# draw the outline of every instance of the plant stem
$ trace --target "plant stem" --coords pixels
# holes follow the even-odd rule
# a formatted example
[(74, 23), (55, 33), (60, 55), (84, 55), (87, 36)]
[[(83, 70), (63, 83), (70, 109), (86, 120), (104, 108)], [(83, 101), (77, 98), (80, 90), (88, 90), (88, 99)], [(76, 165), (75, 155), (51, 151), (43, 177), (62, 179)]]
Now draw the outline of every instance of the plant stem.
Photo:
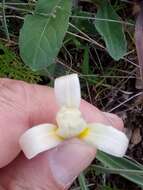
[[(26, 9), (18, 8), (20, 7), (10, 6), (5, 4), (5, 8), (6, 8), (18, 11), (27, 12), (33, 14), (33, 11)], [(3, 7), (3, 3), (1, 4), (0, 2), (0, 8)]]

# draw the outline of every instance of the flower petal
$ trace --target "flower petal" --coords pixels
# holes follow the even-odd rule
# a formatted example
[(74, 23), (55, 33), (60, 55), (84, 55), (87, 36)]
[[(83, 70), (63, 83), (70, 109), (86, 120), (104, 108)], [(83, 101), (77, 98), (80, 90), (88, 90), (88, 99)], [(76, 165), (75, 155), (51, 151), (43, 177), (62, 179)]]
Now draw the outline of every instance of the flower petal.
[(49, 124), (42, 124), (31, 128), (24, 133), (21, 137), (19, 142), (21, 147), (21, 148), (28, 159), (30, 159), (37, 155), (38, 154), (42, 152), (50, 149), (54, 147), (55, 147), (62, 142), (62, 139), (56, 135), (56, 132), (55, 132), (57, 128), (55, 125)]
[(81, 98), (80, 86), (79, 79), (77, 74), (72, 74), (70, 75), (64, 76), (56, 79), (55, 82), (54, 88), (55, 92), (55, 94), (57, 101), (60, 106), (71, 107), (79, 107)]
[(94, 146), (100, 150), (101, 150), (109, 154), (119, 157), (123, 157), (125, 154), (128, 147), (128, 146), (129, 141), (126, 135), (122, 132), (116, 129), (111, 126), (107, 126), (103, 124), (99, 123), (92, 123), (94, 124), (89, 124), (87, 130), (86, 128), (86, 132), (79, 137), (88, 143)]

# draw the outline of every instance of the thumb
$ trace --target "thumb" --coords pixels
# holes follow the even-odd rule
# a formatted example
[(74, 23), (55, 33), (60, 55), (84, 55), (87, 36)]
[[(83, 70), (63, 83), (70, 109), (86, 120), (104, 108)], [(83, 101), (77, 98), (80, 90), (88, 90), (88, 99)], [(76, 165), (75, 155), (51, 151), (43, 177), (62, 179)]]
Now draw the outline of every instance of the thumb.
[(77, 139), (71, 139), (66, 141), (62, 144), (56, 148), (41, 154), (31, 160), (28, 160), (21, 154), (14, 162), (2, 169), (0, 169), (0, 179), (1, 185), (7, 189), (12, 186), (12, 189), (26, 189), (36, 189), (59, 190), (63, 190), (68, 189), (77, 176), (91, 163), (95, 156), (96, 150), (90, 146)]
[(57, 148), (52, 150), (49, 155), (49, 164), (53, 175), (55, 180), (56, 180), (57, 184), (61, 185), (65, 188), (64, 189), (70, 186), (77, 176), (91, 163), (95, 156), (96, 150), (90, 146), (81, 141), (77, 139), (72, 139), (66, 142), (62, 145)]

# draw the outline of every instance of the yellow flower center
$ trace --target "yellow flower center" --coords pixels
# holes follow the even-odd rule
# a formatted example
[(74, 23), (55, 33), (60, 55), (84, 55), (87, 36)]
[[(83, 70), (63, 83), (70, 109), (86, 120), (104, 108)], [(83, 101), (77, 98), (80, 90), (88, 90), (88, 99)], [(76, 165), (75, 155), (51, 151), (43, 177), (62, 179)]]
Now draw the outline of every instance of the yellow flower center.
[(84, 129), (78, 136), (81, 140), (82, 139), (89, 135), (90, 131), (90, 129), (88, 128)]

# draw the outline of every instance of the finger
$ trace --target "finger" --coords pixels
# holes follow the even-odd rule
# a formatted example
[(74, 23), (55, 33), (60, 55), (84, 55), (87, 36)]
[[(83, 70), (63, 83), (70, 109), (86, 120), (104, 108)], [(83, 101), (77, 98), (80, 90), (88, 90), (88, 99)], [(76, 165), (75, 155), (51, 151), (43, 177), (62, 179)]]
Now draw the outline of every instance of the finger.
[[(0, 97), (0, 143), (1, 150), (0, 159), (0, 168), (6, 165), (14, 159), (18, 155), (20, 148), (18, 142), (20, 137), (28, 128), (41, 123), (53, 123), (55, 120), (55, 116), (59, 108), (58, 108), (53, 91), (53, 89), (44, 86), (34, 85), (30, 85), (26, 83), (18, 81), (12, 80), (6, 80), (4, 79), (0, 81), (0, 88), (1, 92)], [(99, 110), (90, 104), (82, 100), (80, 108), (85, 118), (88, 122), (101, 122), (105, 124), (111, 124), (108, 118)], [(119, 122), (114, 122), (112, 126), (120, 128), (117, 124)]]
[(76, 139), (72, 139), (65, 142), (60, 146), (48, 152), (42, 154), (31, 160), (28, 160), (22, 155), (18, 158), (11, 164), (7, 167), (0, 170), (0, 174), (1, 184), (5, 189), (12, 187), (12, 189), (20, 189), (21, 186), (24, 189), (41, 189), (64, 190), (68, 188), (79, 174), (82, 171), (91, 163), (95, 156), (96, 150), (92, 148), (88, 145)]
[(106, 125), (111, 125), (116, 128), (120, 130), (123, 130), (124, 126), (122, 119), (120, 118), (116, 115), (111, 113), (103, 112), (96, 107), (83, 100), (82, 99), (80, 110), (81, 108), (81, 111), (83, 115), (87, 122), (95, 122), (102, 123)]
[(107, 118), (111, 125), (120, 130), (123, 131), (124, 127), (124, 124), (122, 119), (116, 115), (112, 113), (104, 112), (103, 113), (106, 118)]
[(18, 139), (28, 126), (29, 125), (27, 109), (26, 100), (25, 90), (26, 86), (24, 82), (11, 80), (7, 79), (1, 79), (0, 82), (0, 133), (0, 148), (1, 152), (0, 157), (0, 168), (6, 165), (7, 164), (17, 156), (20, 151), (20, 148), (18, 143)]

